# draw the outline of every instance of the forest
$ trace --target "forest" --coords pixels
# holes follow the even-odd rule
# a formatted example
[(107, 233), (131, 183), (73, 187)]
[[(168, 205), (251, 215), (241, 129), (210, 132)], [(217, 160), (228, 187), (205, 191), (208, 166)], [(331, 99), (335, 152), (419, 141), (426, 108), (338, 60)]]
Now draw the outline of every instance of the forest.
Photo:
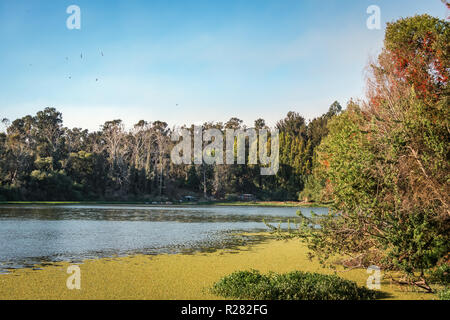
[[(7, 119), (2, 119), (6, 130), (0, 134), (0, 200), (67, 201), (128, 201), (179, 200), (185, 195), (196, 195), (205, 199), (234, 199), (240, 194), (252, 194), (262, 200), (297, 200), (312, 170), (314, 151), (328, 131), (327, 122), (342, 111), (339, 102), (334, 102), (327, 113), (308, 122), (297, 112), (289, 112), (285, 118), (276, 123), (280, 133), (280, 170), (276, 176), (261, 176), (258, 165), (174, 165), (170, 160), (170, 153), (175, 144), (171, 139), (171, 129), (166, 122), (141, 120), (130, 130), (126, 130), (122, 120), (114, 120), (103, 123), (99, 131), (90, 132), (81, 128), (67, 128), (63, 126), (63, 116), (57, 109), (48, 107), (33, 116), (29, 115), (11, 122)], [(222, 131), (228, 129), (247, 129), (246, 125), (239, 118), (231, 118), (227, 123), (211, 122), (203, 124), (203, 131), (213, 127)], [(265, 120), (259, 118), (253, 123), (256, 129), (267, 128)], [(193, 131), (193, 126), (183, 126)]]

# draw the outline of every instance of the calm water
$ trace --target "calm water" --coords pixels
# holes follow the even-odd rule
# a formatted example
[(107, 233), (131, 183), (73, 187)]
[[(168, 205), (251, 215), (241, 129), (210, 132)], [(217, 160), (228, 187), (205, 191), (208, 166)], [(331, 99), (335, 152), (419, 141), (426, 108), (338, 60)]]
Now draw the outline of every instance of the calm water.
[[(28, 267), (38, 263), (57, 261), (79, 261), (83, 259), (140, 253), (147, 254), (189, 252), (200, 249), (231, 248), (236, 245), (250, 242), (256, 240), (250, 237), (231, 235), (237, 231), (251, 231), (268, 230), (262, 221), (275, 222), (295, 218), (298, 208), (238, 207), (192, 207), (116, 206), (92, 206), (73, 205), (69, 206), (0, 206), (0, 272), (10, 268)], [(318, 214), (327, 213), (327, 208), (301, 208), (303, 214), (308, 215), (313, 211)]]

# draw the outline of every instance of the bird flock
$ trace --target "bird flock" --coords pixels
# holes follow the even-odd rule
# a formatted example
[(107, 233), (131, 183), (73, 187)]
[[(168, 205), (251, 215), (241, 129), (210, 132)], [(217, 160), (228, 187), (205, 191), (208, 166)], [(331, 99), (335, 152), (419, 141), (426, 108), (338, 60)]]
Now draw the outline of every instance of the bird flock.
[[(82, 51), (80, 54), (80, 60), (83, 60), (84, 56)], [(104, 57), (104, 53), (103, 50), (100, 50), (100, 53), (101, 57)], [(70, 57), (66, 56), (65, 59), (68, 64), (69, 62), (69, 58)], [(72, 75), (68, 75), (68, 79), (70, 80), (72, 79)], [(97, 78), (99, 77), (95, 78), (95, 82), (99, 82), (99, 78)], [(33, 65), (34, 64), (29, 64), (29, 67), (32, 67)], [(179, 106), (178, 102), (175, 106)]]
[[(104, 57), (104, 53), (101, 49), (100, 51), (100, 55), (103, 57)], [(80, 54), (80, 58), (82, 61), (83, 57), (84, 57), (82, 51)], [(65, 59), (68, 64), (69, 61), (69, 57), (66, 56)], [(69, 81), (70, 79), (71, 81), (72, 77), (70, 74), (68, 77)], [(98, 82), (99, 80), (99, 78), (96, 78), (95, 81)], [(31, 67), (32, 65), (33, 64), (28, 65)]]

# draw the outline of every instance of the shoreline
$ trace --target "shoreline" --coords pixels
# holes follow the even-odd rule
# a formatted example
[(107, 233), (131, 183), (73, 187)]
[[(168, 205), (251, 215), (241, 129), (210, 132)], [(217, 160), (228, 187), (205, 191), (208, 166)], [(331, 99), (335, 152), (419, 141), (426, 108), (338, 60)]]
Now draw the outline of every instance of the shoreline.
[[(323, 268), (315, 261), (309, 261), (307, 257), (307, 248), (297, 240), (279, 240), (270, 239), (266, 241), (233, 249), (220, 249), (213, 252), (201, 252), (187, 255), (182, 254), (138, 255), (110, 258), (88, 259), (79, 264), (81, 272), (81, 290), (68, 290), (66, 285), (69, 262), (59, 262), (44, 266), (36, 266), (40, 270), (26, 269), (15, 269), (9, 273), (0, 275), (0, 299), (5, 300), (17, 299), (22, 300), (35, 299), (39, 300), (74, 299), (101, 299), (112, 300), (116, 299), (183, 300), (207, 300), (223, 299), (210, 293), (209, 288), (222, 277), (235, 271), (256, 269), (264, 273), (272, 271), (277, 272), (288, 272), (296, 270), (333, 274), (332, 270)], [(387, 294), (387, 299), (403, 299), (410, 300), (435, 299), (436, 295), (404, 291), (383, 278), (381, 290)], [(340, 277), (355, 281), (360, 285), (365, 285), (368, 275), (362, 268), (338, 273)]]
[(193, 206), (228, 206), (237, 207), (242, 206), (249, 207), (247, 206), (262, 207), (297, 207), (301, 208), (324, 207), (328, 207), (332, 204), (312, 203), (306, 203), (290, 201), (267, 201), (245, 202), (236, 201), (230, 202), (223, 202), (219, 201), (215, 202), (198, 202), (170, 203), (172, 204), (163, 203), (153, 204), (149, 202), (142, 202), (100, 201), (0, 201), (0, 206), (15, 205), (39, 205), (54, 206), (77, 205), (136, 205), (153, 207), (168, 206), (166, 207)]

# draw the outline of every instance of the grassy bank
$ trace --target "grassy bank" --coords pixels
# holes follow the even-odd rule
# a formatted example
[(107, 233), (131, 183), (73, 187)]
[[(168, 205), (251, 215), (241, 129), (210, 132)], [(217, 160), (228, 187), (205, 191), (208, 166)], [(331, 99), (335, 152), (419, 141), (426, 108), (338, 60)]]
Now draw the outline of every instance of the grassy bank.
[(124, 202), (102, 201), (0, 201), (0, 205), (56, 205), (54, 206), (61, 205), (143, 205), (147, 202)]
[[(208, 202), (187, 202), (181, 203), (173, 202), (171, 205), (175, 206), (194, 205), (228, 206), (245, 206), (268, 207), (326, 207), (330, 205), (328, 204), (305, 203), (288, 201), (284, 202), (280, 201), (268, 201), (246, 202), (217, 202), (212, 201)], [(151, 202), (124, 202), (116, 201), (118, 202), (110, 201), (0, 201), (0, 205), (71, 205), (151, 205), (169, 205), (165, 203), (157, 204), (151, 204)]]
[[(192, 255), (165, 255), (151, 256), (139, 255), (127, 257), (87, 260), (80, 264), (81, 274), (81, 290), (67, 290), (66, 281), (69, 276), (66, 272), (69, 263), (60, 263), (44, 267), (40, 270), (22, 269), (16, 270), (9, 274), (0, 275), (0, 299), (195, 299), (220, 299), (209, 292), (209, 288), (222, 277), (238, 270), (248, 270), (255, 269), (265, 272), (273, 271), (282, 273), (298, 270), (331, 274), (331, 270), (322, 269), (316, 262), (311, 262), (306, 258), (307, 249), (296, 240), (283, 241), (270, 240), (238, 251), (222, 250), (211, 253), (200, 253)], [(435, 299), (434, 295), (404, 291), (383, 279), (382, 290), (389, 299)], [(355, 281), (360, 285), (364, 285), (368, 276), (365, 270), (353, 270), (339, 274), (340, 277)]]
[(309, 203), (307, 203), (291, 201), (258, 201), (254, 202), (219, 202), (213, 203), (214, 205), (221, 206), (248, 206), (269, 207), (327, 207), (331, 204)]

